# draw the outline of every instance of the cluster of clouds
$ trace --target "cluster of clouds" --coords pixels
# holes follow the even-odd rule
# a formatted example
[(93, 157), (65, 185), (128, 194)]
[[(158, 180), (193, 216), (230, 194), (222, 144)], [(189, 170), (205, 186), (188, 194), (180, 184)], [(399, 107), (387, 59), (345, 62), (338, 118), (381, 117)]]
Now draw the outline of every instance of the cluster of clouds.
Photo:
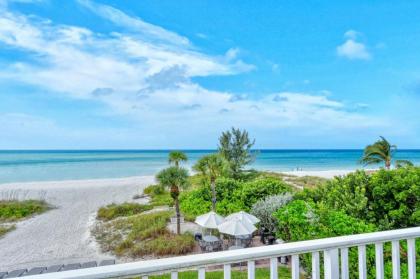
[(359, 41), (362, 34), (354, 30), (349, 30), (344, 34), (345, 42), (337, 47), (337, 55), (341, 57), (347, 58), (353, 60), (367, 60), (371, 59), (371, 54), (368, 50), (365, 44)]
[[(169, 132), (182, 126), (191, 130), (205, 128), (216, 132), (231, 126), (238, 126), (246, 128), (271, 129), (293, 127), (298, 129), (308, 128), (320, 131), (333, 131), (337, 129), (354, 129), (382, 126), (381, 120), (366, 116), (360, 111), (348, 106), (347, 102), (335, 100), (325, 94), (311, 94), (303, 92), (274, 92), (254, 99), (247, 95), (206, 89), (191, 78), (221, 75), (234, 75), (256, 70), (255, 66), (242, 61), (240, 48), (233, 48), (220, 55), (209, 55), (194, 46), (188, 38), (164, 28), (148, 23), (137, 17), (132, 17), (113, 7), (86, 0), (78, 0), (79, 5), (105, 20), (124, 28), (125, 32), (97, 33), (84, 27), (56, 24), (47, 19), (22, 14), (12, 11), (4, 4), (0, 6), (0, 47), (12, 48), (25, 54), (25, 58), (2, 66), (0, 70), (0, 81), (11, 80), (31, 85), (68, 98), (97, 101), (109, 108), (109, 114), (126, 117), (141, 124), (142, 130), (155, 132), (164, 130)], [(365, 46), (357, 41), (359, 34), (353, 30), (345, 34), (346, 42), (337, 48), (338, 55), (353, 59), (369, 59), (370, 55)], [(20, 114), (15, 114), (19, 119), (24, 117)], [(38, 120), (30, 122), (36, 126)]]

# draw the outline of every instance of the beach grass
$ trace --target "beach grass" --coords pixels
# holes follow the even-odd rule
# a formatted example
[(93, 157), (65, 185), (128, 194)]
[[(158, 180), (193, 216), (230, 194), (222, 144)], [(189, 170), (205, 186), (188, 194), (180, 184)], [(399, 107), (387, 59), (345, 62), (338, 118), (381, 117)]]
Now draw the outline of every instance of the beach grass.
[(15, 225), (0, 225), (0, 238), (6, 234), (7, 233), (15, 229), (16, 228)]
[(127, 203), (117, 204), (111, 204), (104, 207), (99, 208), (97, 215), (98, 220), (110, 220), (114, 219), (118, 217), (126, 216), (130, 216), (141, 213), (148, 210), (152, 209), (154, 207), (151, 205), (147, 205), (135, 203), (131, 203), (125, 202)]
[(144, 194), (148, 195), (151, 199), (149, 203), (152, 206), (173, 206), (173, 200), (170, 195), (168, 191), (163, 187), (159, 185), (150, 185), (144, 189)]
[(21, 201), (15, 200), (8, 200), (6, 201), (0, 201), (0, 222), (13, 222), (18, 221), (22, 219), (30, 217), (37, 214), (41, 214), (51, 208), (45, 201), (39, 200), (25, 200)]
[[(260, 279), (266, 279), (270, 278), (270, 272), (269, 268), (260, 267), (255, 269), (255, 278)], [(242, 270), (231, 270), (231, 279), (244, 279), (248, 278), (246, 267), (242, 267)], [(278, 279), (291, 279), (291, 272), (289, 268), (282, 266), (278, 268)], [(179, 272), (178, 277), (180, 279), (194, 279), (198, 278), (197, 271), (185, 271), (183, 272)], [(223, 270), (218, 270), (216, 271), (206, 271), (206, 279), (218, 279), (223, 278)], [(160, 275), (149, 276), (150, 279), (170, 279), (170, 274), (166, 274)], [(299, 277), (304, 278), (304, 276), (302, 275)]]
[(133, 215), (129, 217), (115, 219), (108, 222), (98, 223), (92, 232), (104, 252), (110, 252), (118, 256), (127, 256), (133, 258), (149, 255), (161, 256), (168, 255), (181, 255), (191, 252), (195, 246), (194, 238), (191, 234), (175, 235), (167, 230), (167, 225), (169, 218), (173, 215), (173, 211), (160, 211), (151, 213)]
[(284, 173), (270, 172), (260, 172), (260, 176), (265, 177), (273, 177), (281, 179), (283, 181), (296, 189), (311, 188), (317, 187), (325, 183), (328, 179), (322, 177), (314, 176), (297, 176), (289, 174)]

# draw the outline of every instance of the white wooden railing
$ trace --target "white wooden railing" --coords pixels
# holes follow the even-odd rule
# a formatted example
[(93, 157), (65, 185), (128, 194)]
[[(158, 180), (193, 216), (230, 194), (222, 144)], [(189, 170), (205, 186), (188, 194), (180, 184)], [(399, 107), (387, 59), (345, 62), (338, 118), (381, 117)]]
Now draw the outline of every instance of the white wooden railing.
[(420, 237), (420, 227), (412, 228), (395, 230), (322, 239), (281, 244), (244, 249), (168, 258), (121, 264), (53, 273), (25, 277), (33, 279), (45, 279), (76, 278), (80, 279), (117, 278), (139, 276), (146, 279), (150, 275), (154, 274), (171, 273), (171, 279), (178, 279), (178, 271), (194, 269), (198, 270), (198, 279), (205, 279), (206, 267), (219, 265), (224, 267), (224, 279), (231, 279), (231, 264), (241, 262), (247, 262), (248, 272), (248, 279), (255, 279), (255, 260), (270, 259), (270, 279), (278, 279), (278, 256), (291, 256), (292, 279), (299, 279), (300, 271), (299, 255), (310, 253), (312, 257), (312, 278), (320, 279), (320, 253), (324, 254), (324, 279), (349, 279), (348, 251), (350, 247), (357, 247), (358, 253), (358, 263), (359, 279), (367, 279), (366, 246), (371, 244), (375, 246), (376, 264), (376, 278), (384, 279), (384, 267), (383, 244), (387, 242), (392, 242), (392, 259), (393, 279), (400, 279), (400, 241), (407, 241), (407, 258), (409, 279), (416, 279), (416, 262), (415, 239)]

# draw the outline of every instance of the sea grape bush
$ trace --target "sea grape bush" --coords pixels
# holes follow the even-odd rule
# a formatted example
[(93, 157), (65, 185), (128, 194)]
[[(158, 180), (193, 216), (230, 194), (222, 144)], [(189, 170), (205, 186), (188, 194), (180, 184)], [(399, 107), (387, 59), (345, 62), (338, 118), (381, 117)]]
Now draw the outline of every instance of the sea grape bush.
[(327, 207), (344, 211), (348, 215), (364, 220), (369, 223), (375, 224), (381, 230), (402, 228), (416, 226), (420, 225), (420, 168), (416, 167), (407, 167), (394, 170), (386, 170), (382, 169), (372, 174), (368, 174), (363, 171), (358, 171), (343, 177), (337, 177), (320, 187), (306, 191), (295, 196), (296, 199), (310, 200), (324, 203)]
[[(277, 236), (286, 241), (299, 241), (346, 235), (371, 232), (375, 231), (376, 227), (363, 221), (348, 215), (341, 211), (331, 209), (321, 204), (317, 204), (301, 200), (295, 200), (281, 208), (274, 214), (278, 221), (279, 226)], [(351, 249), (349, 253), (349, 265), (351, 273), (349, 278), (357, 278), (357, 250)], [(371, 248), (367, 248), (367, 262), (369, 266), (374, 265), (374, 252)], [(309, 270), (311, 263), (310, 255), (302, 255), (302, 265), (305, 269)]]

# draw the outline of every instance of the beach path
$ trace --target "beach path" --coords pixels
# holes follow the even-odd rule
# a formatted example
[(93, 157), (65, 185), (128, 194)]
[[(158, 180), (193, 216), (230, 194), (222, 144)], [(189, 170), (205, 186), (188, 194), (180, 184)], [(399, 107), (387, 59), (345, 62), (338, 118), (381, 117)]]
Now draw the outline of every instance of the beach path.
[(109, 255), (102, 254), (90, 234), (90, 229), (93, 223), (97, 209), (102, 206), (112, 203), (119, 203), (132, 200), (133, 195), (141, 193), (146, 186), (152, 184), (155, 179), (151, 176), (115, 179), (79, 180), (69, 181), (41, 182), (0, 184), (0, 198), (13, 194), (25, 199), (42, 197), (55, 208), (45, 213), (18, 223), (16, 229), (0, 239), (0, 271), (8, 271), (20, 268), (30, 268), (36, 266), (46, 266), (56, 264), (74, 263), (93, 260), (99, 260), (113, 257)]

